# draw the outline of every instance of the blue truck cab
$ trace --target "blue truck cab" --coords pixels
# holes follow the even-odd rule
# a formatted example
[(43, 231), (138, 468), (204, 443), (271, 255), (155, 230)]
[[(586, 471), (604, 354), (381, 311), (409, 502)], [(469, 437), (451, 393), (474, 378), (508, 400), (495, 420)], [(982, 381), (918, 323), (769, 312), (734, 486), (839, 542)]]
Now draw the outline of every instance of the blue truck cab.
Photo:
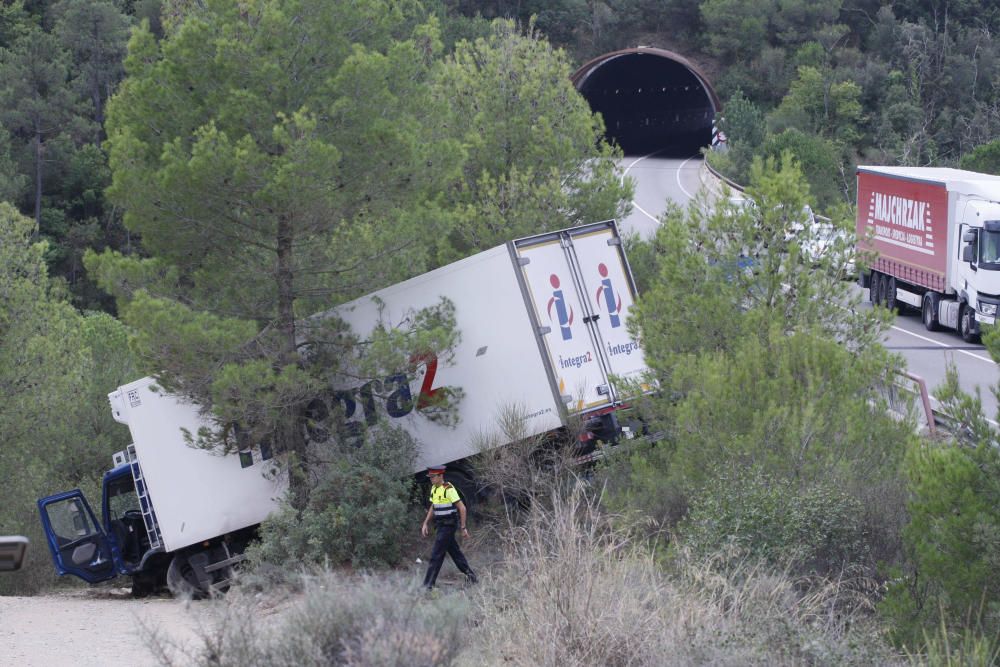
[(133, 464), (120, 454), (116, 456), (116, 466), (104, 474), (102, 482), (102, 499), (99, 519), (81, 491), (77, 489), (40, 499), (38, 505), (42, 524), (56, 570), (61, 575), (74, 575), (91, 584), (109, 580), (120, 575), (133, 577), (133, 594), (141, 595), (164, 583), (159, 576), (163, 567), (151, 567), (164, 554), (159, 539), (155, 516), (144, 495), (139, 492)]

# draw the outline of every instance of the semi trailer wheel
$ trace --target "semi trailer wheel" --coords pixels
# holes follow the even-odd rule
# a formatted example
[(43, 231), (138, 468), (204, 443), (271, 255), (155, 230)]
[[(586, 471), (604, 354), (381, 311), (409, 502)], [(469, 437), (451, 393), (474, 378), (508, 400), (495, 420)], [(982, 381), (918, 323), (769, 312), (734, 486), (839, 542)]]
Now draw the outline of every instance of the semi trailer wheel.
[(887, 309), (893, 312), (897, 312), (898, 306), (896, 295), (896, 279), (892, 276), (885, 276), (884, 278), (885, 282), (883, 290), (883, 298)]
[(881, 289), (881, 274), (873, 271), (870, 276), (869, 295), (870, 302), (874, 305), (879, 305), (881, 301), (881, 297), (880, 293)]

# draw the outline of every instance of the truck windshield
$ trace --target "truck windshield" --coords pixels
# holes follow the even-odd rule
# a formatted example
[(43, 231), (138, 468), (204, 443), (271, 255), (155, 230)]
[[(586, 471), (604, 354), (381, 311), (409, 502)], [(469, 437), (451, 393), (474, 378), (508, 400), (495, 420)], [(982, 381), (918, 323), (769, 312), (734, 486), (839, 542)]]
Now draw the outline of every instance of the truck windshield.
[(980, 232), (979, 243), (979, 266), (982, 268), (1000, 270), (1000, 231), (989, 231), (984, 229)]

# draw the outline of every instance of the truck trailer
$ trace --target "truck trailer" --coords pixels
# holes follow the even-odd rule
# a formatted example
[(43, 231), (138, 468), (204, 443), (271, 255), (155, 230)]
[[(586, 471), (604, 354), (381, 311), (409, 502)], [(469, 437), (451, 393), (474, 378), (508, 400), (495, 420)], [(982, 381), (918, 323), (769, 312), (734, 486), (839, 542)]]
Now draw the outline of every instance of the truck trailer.
[(856, 229), (860, 251), (875, 253), (870, 268), (861, 272), (860, 285), (868, 288), (871, 302), (894, 310), (904, 304), (920, 310), (925, 327), (932, 331), (945, 327), (957, 330), (966, 342), (977, 342), (981, 332), (981, 324), (995, 324), (1000, 297), (1000, 176), (947, 168), (860, 166), (857, 170), (857, 210)]
[[(636, 392), (650, 391), (642, 349), (626, 327), (637, 294), (616, 223), (609, 221), (512, 241), (334, 308), (319, 317), (340, 317), (362, 343), (377, 326), (406, 326), (417, 311), (448, 299), (454, 306), (460, 340), (445, 360), (418, 350), (418, 373), (400, 373), (359, 385), (347, 380), (310, 405), (302, 426), (311, 446), (321, 447), (330, 438), (352, 438), (383, 418), (407, 430), (419, 444), (414, 473), (432, 464), (450, 464), (458, 491), (469, 498), (476, 486), (461, 463), (478, 452), (500, 413), (515, 406), (521, 418), (520, 437), (542, 436), (568, 428), (571, 422), (587, 427), (581, 437), (612, 441), (637, 434), (618, 419), (618, 412)], [(131, 577), (136, 596), (165, 584), (176, 594), (200, 595), (226, 586), (232, 566), (239, 562), (258, 525), (277, 509), (287, 488), (287, 479), (268, 447), (260, 444), (226, 456), (191, 446), (191, 435), (211, 425), (196, 403), (161, 391), (152, 377), (124, 385), (108, 396), (115, 419), (128, 426), (133, 444), (113, 456), (114, 467), (104, 474), (99, 512), (95, 513), (79, 489), (43, 498), (37, 502), (56, 570), (95, 583), (121, 575)], [(429, 400), (438, 390), (460, 388), (456, 424), (433, 418)]]

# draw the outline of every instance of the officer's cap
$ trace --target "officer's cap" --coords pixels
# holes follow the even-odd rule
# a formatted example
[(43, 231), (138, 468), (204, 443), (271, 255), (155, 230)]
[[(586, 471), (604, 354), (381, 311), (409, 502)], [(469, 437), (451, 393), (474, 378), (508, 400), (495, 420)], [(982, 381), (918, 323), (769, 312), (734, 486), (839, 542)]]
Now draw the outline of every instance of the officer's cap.
[(440, 465), (442, 466), (434, 466), (428, 467), (427, 472), (427, 476), (438, 475), (443, 475), (446, 470), (446, 466)]

